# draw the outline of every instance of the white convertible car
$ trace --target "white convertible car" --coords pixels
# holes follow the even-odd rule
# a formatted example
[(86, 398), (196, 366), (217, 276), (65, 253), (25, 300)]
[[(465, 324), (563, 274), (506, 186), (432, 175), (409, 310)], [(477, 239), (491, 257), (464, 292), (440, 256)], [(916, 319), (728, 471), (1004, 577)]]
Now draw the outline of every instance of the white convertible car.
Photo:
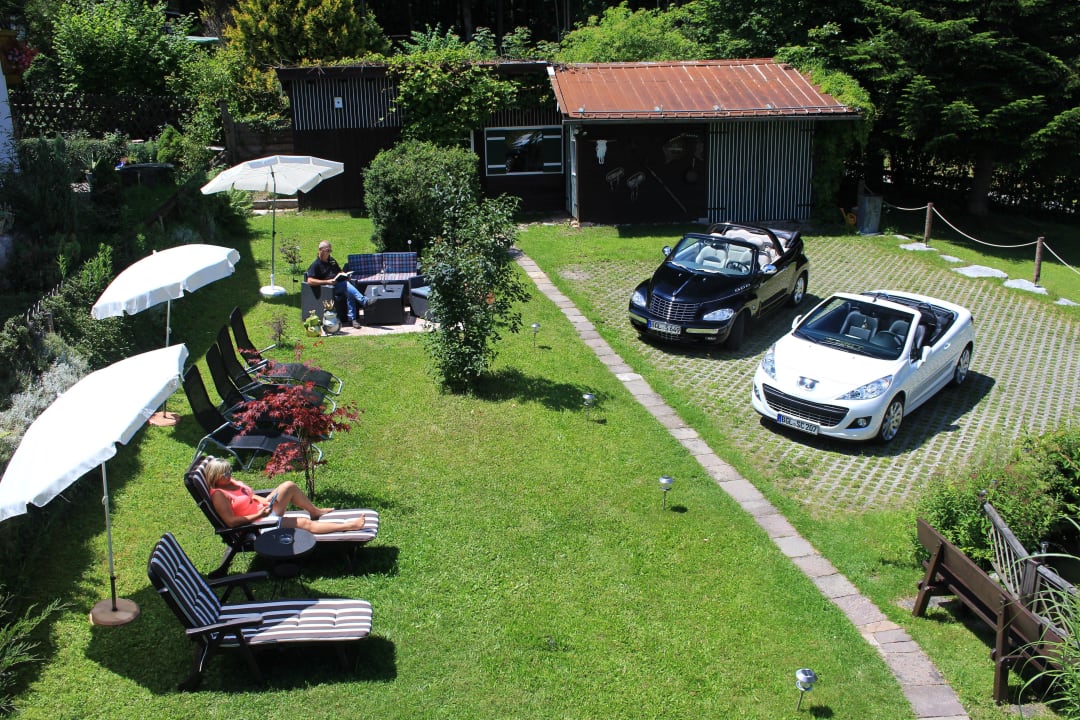
[(876, 291), (859, 294), (837, 293), (794, 321), (791, 331), (769, 348), (755, 372), (751, 399), (754, 408), (767, 419), (804, 432), (845, 439), (891, 441), (898, 435), (905, 413), (913, 411), (949, 383), (960, 385), (966, 378), (974, 347), (974, 328), (971, 313), (961, 306), (930, 297), (897, 291)]

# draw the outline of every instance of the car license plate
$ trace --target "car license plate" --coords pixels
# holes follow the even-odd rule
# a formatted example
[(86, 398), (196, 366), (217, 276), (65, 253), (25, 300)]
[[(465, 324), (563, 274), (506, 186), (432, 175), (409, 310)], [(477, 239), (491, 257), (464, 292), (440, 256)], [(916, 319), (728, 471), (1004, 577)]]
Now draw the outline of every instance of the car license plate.
[(815, 424), (804, 421), (800, 419), (778, 414), (776, 418), (777, 422), (783, 425), (794, 428), (807, 433), (815, 435), (819, 434), (819, 426)]
[(681, 325), (652, 320), (649, 320), (648, 325), (649, 328), (658, 332), (676, 335), (680, 334), (681, 330)]

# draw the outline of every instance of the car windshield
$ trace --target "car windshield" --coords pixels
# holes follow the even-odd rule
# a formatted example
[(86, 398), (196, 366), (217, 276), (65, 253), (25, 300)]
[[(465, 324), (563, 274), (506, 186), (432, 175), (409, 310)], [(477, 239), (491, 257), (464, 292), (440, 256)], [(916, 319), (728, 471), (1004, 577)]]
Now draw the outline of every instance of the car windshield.
[(834, 297), (816, 308), (809, 316), (802, 321), (794, 332), (795, 336), (808, 341), (876, 358), (894, 360), (901, 356), (907, 344), (911, 329), (918, 319), (915, 314), (892, 309), (877, 303)]
[(752, 246), (739, 242), (733, 242), (718, 236), (685, 236), (668, 256), (667, 262), (689, 271), (734, 276), (749, 276), (755, 261), (755, 251)]

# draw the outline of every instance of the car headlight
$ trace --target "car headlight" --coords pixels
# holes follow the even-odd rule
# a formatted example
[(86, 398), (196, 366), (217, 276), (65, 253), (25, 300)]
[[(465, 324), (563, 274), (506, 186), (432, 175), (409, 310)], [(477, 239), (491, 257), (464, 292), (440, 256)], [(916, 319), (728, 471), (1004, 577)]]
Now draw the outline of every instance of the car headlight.
[(716, 322), (721, 322), (729, 320), (734, 316), (734, 310), (730, 308), (721, 308), (705, 314), (702, 319), (705, 321)]
[(760, 362), (760, 367), (768, 376), (774, 380), (776, 379), (775, 358), (775, 345), (771, 345)]
[(647, 306), (647, 300), (646, 293), (640, 289), (636, 289), (631, 298), (631, 304), (635, 306), (643, 308)]
[(840, 400), (866, 400), (878, 397), (886, 392), (889, 388), (893, 379), (893, 375), (888, 375), (853, 390), (839, 397)]

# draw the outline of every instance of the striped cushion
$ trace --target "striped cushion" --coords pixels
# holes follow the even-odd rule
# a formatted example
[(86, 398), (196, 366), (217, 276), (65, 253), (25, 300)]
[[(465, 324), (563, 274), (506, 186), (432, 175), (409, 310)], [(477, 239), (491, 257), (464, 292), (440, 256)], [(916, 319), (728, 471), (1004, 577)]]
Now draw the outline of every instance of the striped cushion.
[(221, 613), (221, 604), (216, 595), (198, 572), (171, 533), (166, 533), (160, 540), (152, 553), (149, 565), (149, 572), (155, 587), (168, 593), (172, 596), (174, 610), (183, 615), (182, 620), (187, 627), (200, 627), (215, 623)]
[[(258, 615), (263, 620), (259, 626), (244, 628), (242, 632), (246, 640), (253, 645), (265, 645), (292, 642), (312, 643), (316, 642), (360, 640), (370, 634), (372, 626), (372, 607), (367, 601), (355, 599), (310, 599), (306, 600), (285, 600), (222, 606), (221, 621), (240, 617)], [(239, 644), (234, 636), (222, 639), (221, 646), (226, 647), (235, 646)]]

